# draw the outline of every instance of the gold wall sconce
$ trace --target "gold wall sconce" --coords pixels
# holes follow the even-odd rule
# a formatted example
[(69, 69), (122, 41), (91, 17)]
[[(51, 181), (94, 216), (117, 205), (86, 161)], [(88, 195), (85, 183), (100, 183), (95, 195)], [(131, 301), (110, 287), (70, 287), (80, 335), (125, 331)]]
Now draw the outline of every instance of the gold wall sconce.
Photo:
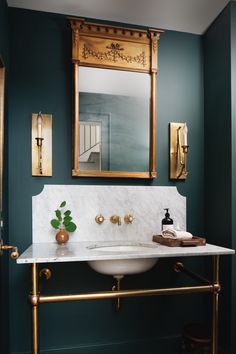
[(175, 123), (171, 122), (169, 126), (170, 132), (170, 179), (182, 179), (180, 180), (186, 179), (188, 175), (187, 166), (187, 157), (189, 145), (188, 146), (187, 139), (188, 129), (186, 123)]
[(34, 112), (32, 115), (32, 176), (52, 176), (52, 115), (47, 114), (43, 114), (40, 112), (36, 114)]

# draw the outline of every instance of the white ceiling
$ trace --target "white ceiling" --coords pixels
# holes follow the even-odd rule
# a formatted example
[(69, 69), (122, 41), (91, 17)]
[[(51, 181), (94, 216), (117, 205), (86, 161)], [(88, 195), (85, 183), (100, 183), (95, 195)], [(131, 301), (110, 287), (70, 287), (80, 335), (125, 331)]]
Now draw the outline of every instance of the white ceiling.
[(231, 0), (140, 0), (7, 0), (9, 6), (27, 9), (57, 13), (76, 16), (92, 18), (110, 21), (114, 21), (145, 26), (199, 34), (205, 33), (205, 31), (227, 4)]

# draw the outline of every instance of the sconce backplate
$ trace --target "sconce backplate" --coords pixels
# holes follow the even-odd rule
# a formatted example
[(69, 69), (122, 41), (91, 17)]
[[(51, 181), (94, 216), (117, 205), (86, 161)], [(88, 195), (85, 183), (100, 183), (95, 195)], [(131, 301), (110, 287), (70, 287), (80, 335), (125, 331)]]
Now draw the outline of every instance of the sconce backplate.
[[(185, 125), (185, 123), (179, 123), (171, 122), (169, 126), (169, 134), (170, 150), (169, 154), (170, 166), (170, 179), (174, 179), (183, 180), (187, 178), (188, 173), (186, 167), (187, 169), (187, 149), (183, 151), (183, 143), (184, 139), (183, 134), (183, 129)], [(179, 140), (178, 137), (178, 133), (179, 135)], [(185, 147), (188, 148), (188, 146)]]
[[(41, 114), (42, 118), (42, 128), (41, 132), (42, 132), (41, 146), (38, 146), (37, 142), (38, 136), (38, 129), (37, 120), (38, 114), (34, 113), (32, 115), (32, 176), (52, 176), (52, 115), (48, 114)], [(41, 168), (39, 167), (41, 163)]]

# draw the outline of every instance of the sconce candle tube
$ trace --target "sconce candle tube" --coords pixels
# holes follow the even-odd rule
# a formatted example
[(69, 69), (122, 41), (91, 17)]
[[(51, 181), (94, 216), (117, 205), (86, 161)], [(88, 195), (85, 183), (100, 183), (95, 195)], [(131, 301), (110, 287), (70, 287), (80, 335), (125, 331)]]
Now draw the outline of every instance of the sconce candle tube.
[(37, 138), (40, 138), (38, 139), (42, 138), (42, 116), (41, 112), (39, 112), (37, 118)]
[(183, 145), (185, 146), (189, 145), (187, 143), (187, 140), (188, 128), (186, 123), (184, 123), (183, 131), (183, 135), (184, 139)]

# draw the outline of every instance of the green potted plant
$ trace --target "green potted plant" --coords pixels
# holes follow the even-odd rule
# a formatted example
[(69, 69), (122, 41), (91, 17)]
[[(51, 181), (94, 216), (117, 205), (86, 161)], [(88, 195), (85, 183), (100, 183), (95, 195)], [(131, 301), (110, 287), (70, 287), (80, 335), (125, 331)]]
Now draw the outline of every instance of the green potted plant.
[(60, 205), (58, 209), (55, 210), (55, 215), (56, 217), (51, 220), (50, 223), (52, 227), (58, 231), (56, 234), (56, 241), (60, 244), (65, 244), (69, 239), (69, 232), (73, 232), (75, 231), (77, 227), (75, 223), (71, 221), (73, 220), (73, 219), (71, 215), (71, 211), (69, 210), (65, 210), (66, 202), (67, 201), (63, 201)]

